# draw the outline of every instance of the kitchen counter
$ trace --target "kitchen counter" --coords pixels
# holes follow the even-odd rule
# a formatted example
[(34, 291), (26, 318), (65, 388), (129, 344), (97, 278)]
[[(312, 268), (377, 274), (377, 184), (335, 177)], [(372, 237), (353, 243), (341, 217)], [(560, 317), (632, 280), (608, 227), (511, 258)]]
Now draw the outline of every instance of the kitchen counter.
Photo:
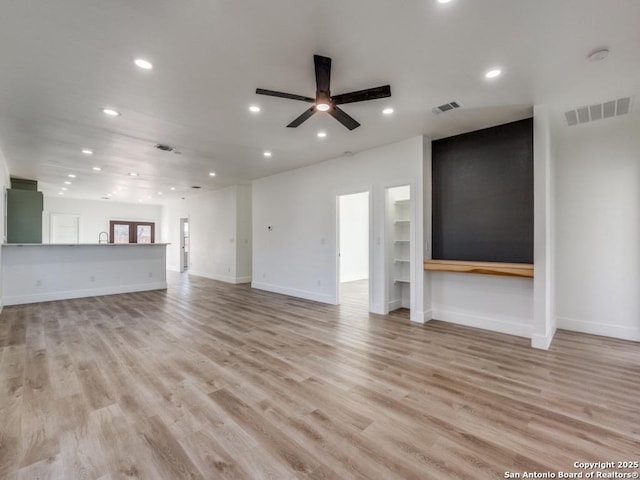
[(32, 303), (75, 298), (154, 290), (167, 288), (166, 275), (166, 243), (142, 244), (2, 244), (3, 305), (10, 305)]

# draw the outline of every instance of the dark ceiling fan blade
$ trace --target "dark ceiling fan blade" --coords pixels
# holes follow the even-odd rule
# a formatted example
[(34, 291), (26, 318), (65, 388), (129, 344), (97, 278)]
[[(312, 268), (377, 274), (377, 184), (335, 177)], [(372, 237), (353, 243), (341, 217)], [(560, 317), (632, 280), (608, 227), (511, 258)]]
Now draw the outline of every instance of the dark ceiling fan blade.
[(330, 91), (331, 58), (318, 55), (314, 55), (314, 60), (316, 80), (317, 91), (328, 92)]
[(333, 108), (327, 112), (331, 115), (346, 127), (350, 130), (352, 130), (360, 126), (360, 123), (354, 119), (345, 112), (336, 106), (333, 106)]
[(269, 90), (258, 88), (256, 90), (256, 94), (271, 96), (289, 99), (302, 101), (310, 103), (314, 103), (315, 99), (298, 95), (280, 92)]
[(292, 128), (296, 128), (309, 118), (316, 112), (315, 107), (311, 107), (298, 117), (289, 124), (288, 123), (287, 127)]
[(334, 105), (352, 103), (389, 97), (391, 96), (391, 92), (390, 85), (377, 87), (338, 95), (332, 97), (332, 101)]

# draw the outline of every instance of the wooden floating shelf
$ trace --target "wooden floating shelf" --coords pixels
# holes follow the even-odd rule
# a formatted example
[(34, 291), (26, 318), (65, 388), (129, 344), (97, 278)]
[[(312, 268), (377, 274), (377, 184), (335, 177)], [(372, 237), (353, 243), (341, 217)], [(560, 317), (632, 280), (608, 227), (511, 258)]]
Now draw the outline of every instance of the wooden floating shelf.
[(511, 263), (489, 262), (463, 261), (447, 260), (425, 260), (423, 269), (431, 271), (442, 271), (483, 274), (523, 277), (533, 278), (534, 274), (534, 266), (531, 264)]

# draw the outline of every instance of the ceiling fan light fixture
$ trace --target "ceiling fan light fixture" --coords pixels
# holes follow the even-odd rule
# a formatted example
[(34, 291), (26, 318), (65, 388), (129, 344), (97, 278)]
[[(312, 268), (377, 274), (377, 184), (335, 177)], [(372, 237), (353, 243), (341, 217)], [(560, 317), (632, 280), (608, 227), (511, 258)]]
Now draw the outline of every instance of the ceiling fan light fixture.
[(331, 108), (329, 104), (325, 103), (319, 103), (316, 105), (316, 109), (320, 111), (325, 112), (329, 110)]

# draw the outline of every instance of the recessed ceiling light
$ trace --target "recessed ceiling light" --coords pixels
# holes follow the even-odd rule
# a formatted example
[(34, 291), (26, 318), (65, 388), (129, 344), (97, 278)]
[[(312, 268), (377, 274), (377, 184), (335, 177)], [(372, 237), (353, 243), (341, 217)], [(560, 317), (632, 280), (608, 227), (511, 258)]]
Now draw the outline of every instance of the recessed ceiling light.
[(607, 48), (600, 48), (596, 50), (595, 50), (588, 54), (587, 58), (591, 61), (598, 61), (603, 60), (608, 57), (609, 53), (609, 49)]
[(152, 69), (153, 67), (152, 63), (146, 60), (141, 58), (138, 58), (134, 60), (134, 62), (138, 67), (143, 69), (148, 70)]
[(170, 187), (171, 192), (172, 191), (175, 191), (177, 189), (174, 187)]
[(95, 171), (101, 171), (101, 167), (95, 166), (91, 168)]
[(214, 177), (216, 176), (216, 173), (214, 172), (209, 172), (209, 176)]
[(317, 133), (317, 137), (321, 138), (325, 138), (327, 135), (327, 133), (323, 131), (321, 131)]
[(66, 187), (62, 187), (61, 189), (62, 191), (66, 191), (69, 189)]
[(162, 194), (163, 196), (163, 192), (157, 192), (157, 195), (161, 196)]
[(71, 178), (76, 178), (76, 175), (74, 174), (68, 174), (68, 177)]
[(138, 199), (138, 202), (142, 202), (144, 200), (142, 199)]
[(485, 77), (488, 79), (495, 78), (501, 75), (502, 72), (501, 69), (495, 68), (497, 69), (492, 69), (488, 71), (485, 73)]
[(261, 111), (260, 107), (255, 105), (251, 105), (249, 108), (250, 112), (255, 113), (259, 113)]
[(60, 191), (59, 193), (58, 191), (58, 195), (64, 195), (64, 192)]
[(109, 116), (118, 116), (122, 115), (117, 111), (113, 109), (107, 108), (103, 108), (102, 111), (105, 114)]
[(386, 115), (390, 115), (390, 114), (394, 113), (394, 109), (390, 107), (386, 107), (388, 108), (383, 109), (382, 113)]
[(438, 0), (438, 3), (445, 4), (450, 2), (452, 0)]
[(66, 185), (70, 185), (73, 183), (69, 181), (65, 181), (64, 184)]
[(82, 153), (88, 155), (92, 155), (93, 153), (93, 151), (89, 149), (84, 149), (83, 148)]
[(150, 199), (152, 198), (150, 195), (145, 198)]
[(268, 157), (267, 158), (272, 156), (272, 153), (269, 151), (265, 151), (263, 154), (264, 157)]
[(128, 175), (132, 177), (137, 177), (138, 175), (138, 173), (134, 172), (130, 172)]

